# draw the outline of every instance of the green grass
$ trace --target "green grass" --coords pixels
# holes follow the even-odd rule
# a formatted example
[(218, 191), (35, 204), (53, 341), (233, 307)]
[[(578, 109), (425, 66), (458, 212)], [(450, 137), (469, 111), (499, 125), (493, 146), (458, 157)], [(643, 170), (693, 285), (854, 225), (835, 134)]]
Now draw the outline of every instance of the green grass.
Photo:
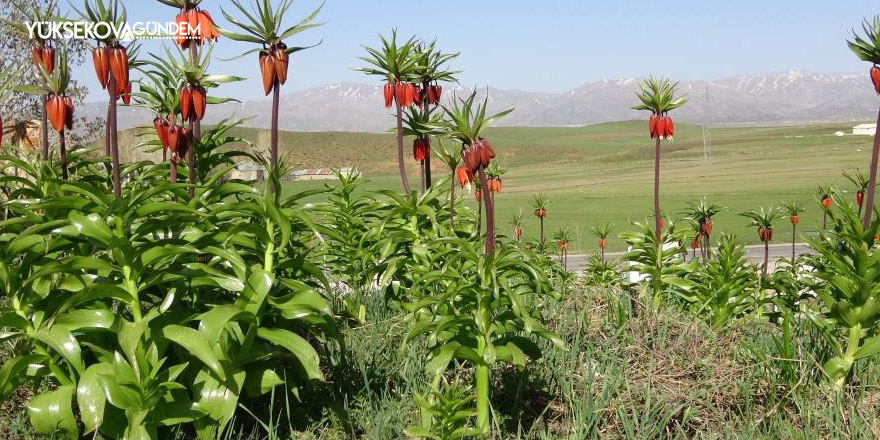
[[(846, 192), (843, 197), (854, 203), (854, 190), (841, 175), (841, 171), (868, 167), (872, 138), (868, 136), (834, 136), (835, 131), (851, 132), (852, 123), (801, 126), (769, 127), (725, 127), (711, 129), (712, 157), (704, 161), (702, 128), (680, 124), (675, 141), (663, 143), (661, 190), (661, 202), (664, 213), (674, 218), (681, 218), (687, 202), (705, 196), (728, 209), (717, 216), (716, 231), (736, 234), (750, 243), (758, 243), (757, 234), (738, 213), (763, 206), (794, 200), (807, 202), (807, 212), (802, 216), (799, 234), (821, 226), (822, 214), (815, 192), (819, 183), (833, 183)], [(506, 233), (508, 220), (519, 208), (530, 214), (530, 197), (543, 191), (551, 201), (546, 227), (548, 236), (560, 227), (569, 226), (576, 233), (575, 248), (579, 251), (594, 249), (596, 241), (589, 232), (593, 224), (612, 222), (616, 233), (629, 228), (629, 221), (642, 221), (652, 213), (653, 169), (653, 148), (643, 120), (572, 128), (493, 128), (486, 133), (499, 153), (498, 161), (509, 170), (504, 177), (504, 190), (497, 197), (499, 232)], [(334, 166), (357, 166), (371, 182), (367, 187), (399, 189), (401, 185), (395, 169), (396, 152), (393, 136), (379, 134), (326, 133), (289, 133), (281, 138), (291, 158), (307, 167)], [(777, 226), (776, 242), (791, 241), (790, 225), (784, 218)], [(538, 233), (537, 219), (527, 214), (526, 237), (536, 237)], [(316, 182), (294, 182), (287, 185), (288, 190), (311, 188), (323, 184)], [(410, 181), (417, 187), (418, 170), (407, 153)], [(622, 249), (622, 242), (615, 238), (608, 241), (611, 249)], [(435, 176), (444, 176), (446, 171), (435, 162)], [(473, 197), (464, 197), (465, 205), (477, 207)]]

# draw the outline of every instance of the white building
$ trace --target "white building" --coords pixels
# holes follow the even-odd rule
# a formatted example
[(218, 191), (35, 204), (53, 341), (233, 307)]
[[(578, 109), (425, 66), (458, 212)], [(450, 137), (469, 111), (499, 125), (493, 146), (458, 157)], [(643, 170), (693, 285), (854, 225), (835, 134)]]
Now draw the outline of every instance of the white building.
[(868, 135), (872, 136), (875, 135), (876, 131), (877, 124), (861, 124), (853, 127), (852, 132), (853, 135)]

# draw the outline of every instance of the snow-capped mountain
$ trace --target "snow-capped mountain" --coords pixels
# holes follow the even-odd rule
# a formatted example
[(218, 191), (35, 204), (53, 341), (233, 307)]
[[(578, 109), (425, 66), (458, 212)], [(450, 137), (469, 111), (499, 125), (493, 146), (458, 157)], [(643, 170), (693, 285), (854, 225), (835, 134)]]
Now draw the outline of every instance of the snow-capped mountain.
[[(679, 88), (689, 96), (689, 104), (676, 112), (677, 120), (683, 122), (719, 124), (774, 124), (865, 120), (875, 118), (878, 101), (867, 74), (835, 74), (789, 71), (769, 74), (743, 76), (707, 81), (682, 81)], [(500, 124), (512, 126), (571, 126), (643, 118), (644, 114), (629, 108), (637, 102), (634, 95), (639, 83), (638, 78), (595, 81), (560, 94), (488, 88), (490, 111), (516, 107)], [(287, 94), (282, 97), (280, 125), (283, 130), (300, 131), (356, 131), (377, 132), (387, 130), (393, 126), (391, 111), (382, 107), (382, 88), (379, 84), (337, 83)], [(271, 103), (268, 99), (213, 106), (206, 122), (211, 123), (230, 115), (254, 117), (247, 125), (258, 127), (269, 127)], [(151, 119), (141, 110), (123, 109), (120, 118), (120, 127), (143, 125)], [(445, 87), (444, 99), (467, 94), (471, 90), (463, 87)], [(103, 105), (95, 104), (88, 110), (103, 113)], [(478, 95), (483, 96), (487, 89), (478, 89)]]

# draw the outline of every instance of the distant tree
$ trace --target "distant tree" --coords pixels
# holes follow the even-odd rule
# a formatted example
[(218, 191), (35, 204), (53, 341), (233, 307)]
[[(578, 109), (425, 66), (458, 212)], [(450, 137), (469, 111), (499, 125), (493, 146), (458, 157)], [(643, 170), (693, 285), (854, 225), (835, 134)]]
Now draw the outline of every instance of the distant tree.
[[(31, 66), (31, 42), (22, 25), (37, 10), (47, 13), (50, 9), (58, 14), (57, 1), (49, 0), (0, 0), (0, 41), (0, 71), (9, 71), (20, 66)], [(11, 97), (0, 104), (0, 111), (7, 125), (4, 129), (7, 132), (26, 133), (31, 121), (39, 119), (42, 112), (42, 101), (41, 97), (14, 91)], [(89, 142), (97, 138), (104, 126), (104, 117), (89, 117), (82, 112), (75, 117), (75, 130), (67, 134), (70, 144), (80, 144)], [(79, 40), (70, 40), (68, 44), (68, 61), (71, 67), (82, 65), (86, 61), (87, 47)], [(71, 97), (78, 108), (82, 108), (89, 90), (72, 78), (66, 94)], [(38, 85), (40, 79), (39, 72), (34, 68), (29, 68), (22, 76), (22, 81), (27, 84)]]

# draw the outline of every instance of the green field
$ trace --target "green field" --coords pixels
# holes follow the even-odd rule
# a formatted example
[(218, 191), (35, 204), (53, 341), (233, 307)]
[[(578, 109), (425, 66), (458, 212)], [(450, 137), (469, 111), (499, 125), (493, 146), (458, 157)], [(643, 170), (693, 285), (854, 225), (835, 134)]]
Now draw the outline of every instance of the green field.
[[(711, 129), (711, 158), (704, 161), (702, 128), (680, 124), (674, 141), (663, 145), (661, 201), (664, 212), (674, 218), (680, 217), (688, 201), (707, 196), (727, 209), (717, 217), (716, 231), (737, 234), (751, 243), (758, 243), (757, 234), (738, 213), (774, 203), (799, 199), (807, 204), (807, 211), (802, 217), (799, 234), (822, 225), (822, 212), (815, 196), (819, 183), (834, 183), (850, 198), (854, 199), (854, 191), (841, 175), (841, 171), (868, 167), (872, 140), (870, 136), (834, 136), (835, 131), (851, 132), (852, 123), (770, 127), (728, 127)], [(576, 233), (578, 250), (590, 250), (596, 245), (589, 228), (596, 223), (611, 222), (618, 232), (630, 227), (630, 220), (643, 221), (652, 211), (653, 149), (642, 120), (572, 128), (497, 128), (489, 130), (486, 136), (498, 150), (500, 163), (509, 170), (504, 177), (504, 190), (497, 198), (500, 219), (499, 228), (506, 228), (509, 217), (520, 208), (529, 211), (530, 199), (536, 193), (544, 192), (551, 200), (547, 222), (548, 235), (558, 228), (569, 225)], [(371, 182), (368, 187), (399, 189), (401, 185), (396, 172), (394, 139), (389, 135), (338, 133), (291, 133), (281, 139), (296, 140), (290, 158), (305, 166), (357, 166)], [(788, 220), (781, 220), (774, 238), (777, 242), (791, 240)], [(526, 235), (537, 236), (537, 219), (527, 215)], [(289, 183), (289, 189), (308, 188), (322, 184), (314, 182)], [(411, 182), (417, 187), (417, 167), (413, 163), (409, 170)], [(613, 249), (621, 249), (623, 244), (614, 238), (608, 245)], [(476, 207), (473, 197), (465, 197), (465, 204)], [(307, 139), (322, 146), (313, 150), (309, 148)], [(441, 170), (435, 162), (435, 174), (441, 174)]]
[[(680, 217), (688, 201), (707, 196), (727, 209), (717, 217), (716, 231), (737, 234), (751, 243), (758, 243), (757, 235), (737, 213), (782, 201), (799, 200), (806, 202), (808, 210), (801, 218), (801, 231), (806, 232), (821, 224), (822, 216), (815, 192), (819, 183), (833, 183), (846, 193), (847, 199), (854, 199), (853, 188), (841, 175), (841, 171), (868, 167), (872, 138), (868, 136), (834, 136), (835, 131), (850, 133), (854, 122), (800, 126), (768, 127), (727, 127), (711, 129), (711, 158), (704, 161), (702, 127), (680, 124), (674, 141), (663, 144), (661, 199), (664, 212), (674, 218)], [(629, 228), (630, 220), (643, 221), (652, 211), (653, 151), (644, 120), (570, 128), (493, 128), (486, 133), (499, 153), (498, 161), (509, 170), (504, 177), (504, 192), (498, 195), (499, 227), (505, 230), (512, 214), (521, 208), (530, 213), (530, 198), (537, 193), (544, 192), (551, 200), (547, 222), (547, 235), (564, 226), (571, 227), (576, 234), (576, 250), (590, 250), (596, 245), (589, 228), (597, 223), (610, 222), (619, 231)], [(280, 135), (282, 155), (290, 163), (307, 168), (357, 166), (370, 181), (368, 188), (401, 189), (396, 167), (396, 144), (391, 134), (341, 133), (287, 133)], [(260, 145), (268, 144), (268, 131), (255, 129), (238, 129), (236, 133)], [(782, 219), (774, 239), (777, 243), (792, 239), (788, 222)], [(410, 182), (418, 187), (418, 170), (410, 155), (410, 140), (406, 145)], [(537, 220), (529, 214), (525, 227), (527, 236), (537, 236)], [(287, 185), (288, 190), (320, 187), (320, 182), (294, 182)], [(435, 161), (434, 176), (446, 176), (446, 171)], [(609, 248), (621, 250), (622, 243), (615, 238), (609, 242)], [(476, 201), (468, 195), (463, 203), (476, 208)]]

